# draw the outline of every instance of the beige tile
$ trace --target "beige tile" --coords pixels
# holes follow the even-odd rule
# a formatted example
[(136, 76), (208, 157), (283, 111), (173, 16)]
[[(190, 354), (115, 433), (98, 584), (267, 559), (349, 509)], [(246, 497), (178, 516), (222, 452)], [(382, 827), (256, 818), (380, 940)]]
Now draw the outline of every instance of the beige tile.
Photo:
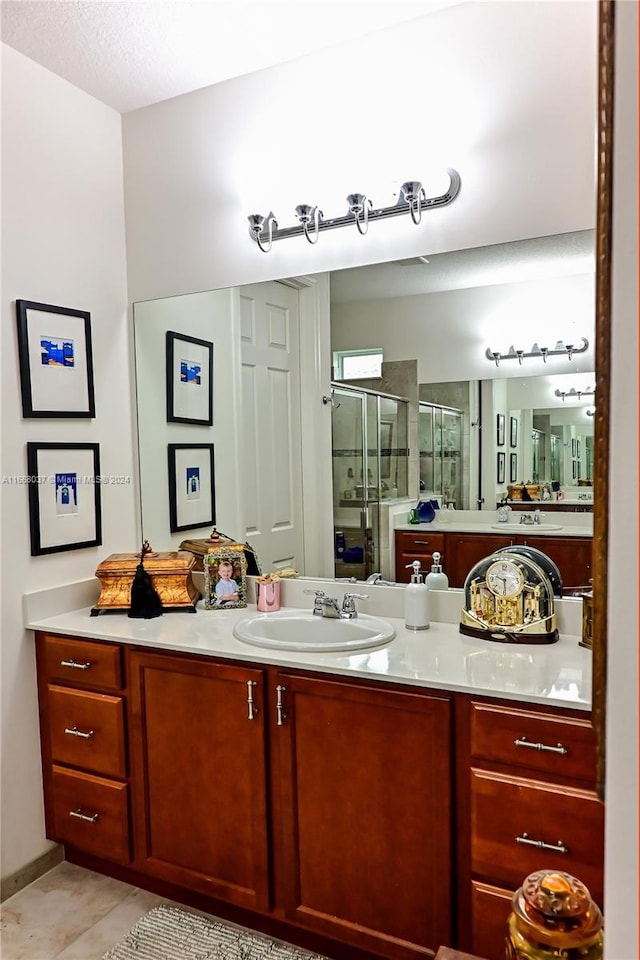
[(129, 885), (64, 862), (5, 902), (2, 908), (2, 960), (53, 960), (59, 953), (129, 896), (133, 888)]
[(56, 955), (56, 960), (99, 960), (112, 947), (119, 943), (139, 919), (152, 908), (162, 903), (166, 904), (172, 902), (140, 889), (134, 889), (127, 897), (71, 944)]

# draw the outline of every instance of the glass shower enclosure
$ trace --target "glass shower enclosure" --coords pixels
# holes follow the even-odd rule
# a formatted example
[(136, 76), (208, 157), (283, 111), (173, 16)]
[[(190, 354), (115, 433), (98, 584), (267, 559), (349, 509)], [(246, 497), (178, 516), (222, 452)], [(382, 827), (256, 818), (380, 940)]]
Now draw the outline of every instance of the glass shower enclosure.
[(363, 579), (380, 570), (381, 521), (386, 517), (385, 502), (408, 495), (408, 403), (406, 399), (342, 384), (332, 385), (332, 444), (335, 577)]

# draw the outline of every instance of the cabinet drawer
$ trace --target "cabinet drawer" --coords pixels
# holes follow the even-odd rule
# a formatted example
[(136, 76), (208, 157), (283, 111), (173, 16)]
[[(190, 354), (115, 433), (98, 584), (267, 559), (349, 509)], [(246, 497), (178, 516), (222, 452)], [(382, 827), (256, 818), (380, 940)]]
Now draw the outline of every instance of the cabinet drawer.
[(52, 755), (55, 762), (73, 765), (109, 776), (124, 779), (126, 774), (123, 701), (121, 697), (101, 694), (50, 685), (48, 691), (49, 725)]
[(564, 777), (595, 781), (596, 769), (596, 743), (595, 730), (588, 720), (571, 719), (484, 704), (471, 703), (471, 753), (474, 758), (516, 766), (545, 774), (553, 773)]
[(501, 958), (505, 956), (505, 944), (507, 932), (507, 922), (512, 906), (513, 891), (472, 881), (471, 908), (471, 950), (480, 957)]
[(571, 873), (585, 883), (596, 901), (602, 905), (604, 841), (604, 807), (594, 792), (544, 782), (500, 775), (472, 768), (471, 775), (472, 871), (478, 877), (494, 881), (508, 888), (517, 889), (528, 874), (540, 869), (562, 870)]
[(54, 766), (52, 776), (55, 835), (52, 839), (69, 844), (88, 853), (126, 864), (130, 859), (127, 785), (91, 775)]
[(40, 634), (40, 641), (44, 647), (43, 661), (46, 678), (54, 682), (68, 682), (78, 686), (89, 687), (107, 688), (119, 690), (122, 686), (121, 650), (119, 645), (101, 643), (45, 634)]
[(416, 549), (419, 552), (438, 550), (442, 552), (444, 548), (445, 536), (441, 533), (419, 532), (414, 533), (412, 532), (400, 531), (396, 533), (396, 548), (404, 551)]

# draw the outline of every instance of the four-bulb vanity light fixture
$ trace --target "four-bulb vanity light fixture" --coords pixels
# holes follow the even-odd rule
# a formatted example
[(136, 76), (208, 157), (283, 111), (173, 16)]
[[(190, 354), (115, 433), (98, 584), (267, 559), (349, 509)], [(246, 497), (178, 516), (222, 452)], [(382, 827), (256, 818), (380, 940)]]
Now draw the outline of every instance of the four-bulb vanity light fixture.
[(565, 345), (563, 341), (557, 341), (554, 348), (541, 347), (535, 342), (530, 351), (526, 352), (511, 345), (506, 354), (487, 348), (485, 355), (487, 359), (494, 362), (498, 366), (501, 360), (517, 360), (521, 364), (524, 358), (542, 358), (545, 363), (548, 357), (557, 356), (564, 356), (571, 360), (574, 355), (585, 353), (589, 346), (589, 341), (582, 336), (580, 345), (570, 344)]
[(326, 219), (319, 207), (306, 204), (299, 205), (294, 209), (299, 222), (296, 226), (280, 228), (273, 211), (265, 215), (253, 214), (248, 217), (250, 235), (262, 252), (269, 252), (275, 240), (304, 235), (309, 243), (315, 244), (321, 231), (355, 224), (360, 235), (366, 234), (371, 221), (408, 213), (415, 224), (420, 224), (423, 211), (445, 206), (452, 202), (459, 192), (461, 183), (459, 173), (450, 167), (447, 171), (450, 181), (449, 187), (444, 193), (435, 197), (428, 197), (420, 181), (408, 181), (402, 184), (396, 204), (386, 207), (374, 208), (371, 200), (361, 192), (347, 195), (348, 212), (342, 216)]

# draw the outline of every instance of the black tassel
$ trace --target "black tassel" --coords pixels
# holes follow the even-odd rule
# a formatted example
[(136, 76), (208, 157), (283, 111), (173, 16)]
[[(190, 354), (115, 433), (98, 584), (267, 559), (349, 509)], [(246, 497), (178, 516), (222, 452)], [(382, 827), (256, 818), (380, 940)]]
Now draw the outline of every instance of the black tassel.
[(161, 599), (153, 586), (150, 576), (144, 568), (144, 555), (151, 549), (147, 541), (144, 541), (140, 555), (140, 562), (137, 566), (131, 589), (129, 617), (136, 618), (151, 619), (162, 615), (163, 611)]

